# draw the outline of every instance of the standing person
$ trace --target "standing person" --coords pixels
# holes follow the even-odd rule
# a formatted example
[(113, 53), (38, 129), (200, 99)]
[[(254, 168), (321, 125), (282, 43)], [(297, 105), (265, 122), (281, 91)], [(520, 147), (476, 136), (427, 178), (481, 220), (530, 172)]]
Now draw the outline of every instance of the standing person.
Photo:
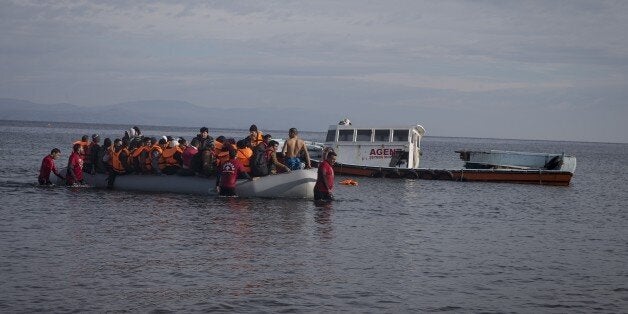
[(104, 138), (103, 145), (99, 147), (98, 151), (96, 154), (96, 158), (94, 161), (94, 169), (96, 173), (108, 173), (111, 166), (110, 157), (111, 159), (112, 142), (110, 138)]
[(85, 151), (84, 167), (83, 171), (91, 174), (95, 174), (97, 160), (99, 151), (101, 147), (99, 144), (100, 138), (98, 134), (93, 134), (91, 142)]
[(299, 156), (304, 155), (306, 160), (305, 161), (305, 169), (311, 169), (311, 164), (308, 151), (305, 143), (302, 139), (298, 138), (298, 132), (296, 128), (291, 128), (289, 131), (289, 139), (285, 141), (283, 148), (283, 153), (285, 158), (285, 162), (288, 167), (292, 170), (297, 170), (302, 169), (302, 162)]
[(84, 184), (83, 179), (84, 179), (82, 170), (83, 166), (83, 160), (81, 156), (83, 155), (83, 147), (80, 143), (76, 143), (73, 147), (73, 151), (68, 160), (66, 180), (66, 185), (73, 185), (79, 183)]
[(81, 158), (85, 159), (85, 154), (89, 145), (89, 139), (88, 135), (83, 135), (81, 139), (82, 140), (76, 141), (72, 145), (79, 144), (83, 147), (83, 151), (81, 154)]
[(249, 136), (250, 146), (253, 148), (260, 144), (263, 140), (263, 134), (262, 132), (258, 130), (257, 126), (254, 124), (252, 124), (249, 129)]
[(62, 180), (66, 180), (58, 171), (55, 164), (55, 160), (59, 158), (60, 154), (61, 154), (59, 148), (53, 148), (50, 153), (50, 154), (43, 158), (38, 178), (39, 185), (52, 185), (52, 182), (50, 180), (50, 174), (53, 173)]
[(201, 126), (199, 134), (195, 137), (199, 140), (199, 150), (203, 150), (209, 146), (210, 142), (212, 142), (213, 138), (209, 136), (209, 131), (207, 127), (202, 127)]
[(235, 149), (229, 149), (229, 157), (230, 159), (223, 164), (220, 169), (220, 176), (218, 176), (218, 180), (219, 194), (222, 196), (236, 196), (236, 183), (239, 175), (243, 175), (247, 179), (251, 180), (251, 178), (245, 171), (244, 167), (240, 161), (236, 157), (237, 153)]
[(334, 173), (333, 166), (336, 160), (336, 153), (333, 151), (331, 151), (326, 154), (325, 160), (319, 165), (318, 170), (317, 180), (314, 189), (314, 201), (330, 201), (334, 199), (333, 195), (334, 181)]
[(270, 171), (269, 159), (270, 155), (269, 147), (270, 143), (271, 135), (266, 133), (263, 137), (263, 141), (253, 148), (253, 153), (250, 161), (251, 175), (256, 177), (260, 177), (269, 175)]

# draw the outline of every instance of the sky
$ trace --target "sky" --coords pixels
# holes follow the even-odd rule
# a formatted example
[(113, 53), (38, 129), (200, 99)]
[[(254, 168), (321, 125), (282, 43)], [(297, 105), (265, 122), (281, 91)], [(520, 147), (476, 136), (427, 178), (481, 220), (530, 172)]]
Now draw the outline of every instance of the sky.
[[(426, 136), (449, 136), (615, 142), (628, 143), (628, 1), (546, 1), (372, 1), (363, 0), (323, 1), (61, 1), (0, 0), (0, 98), (16, 98), (44, 104), (69, 103), (84, 106), (98, 106), (138, 100), (178, 100), (210, 108), (301, 108), (315, 112), (337, 113), (337, 120), (347, 117), (356, 125), (391, 125), (422, 124), (427, 130)], [(313, 121), (303, 129), (324, 130), (336, 121)], [(291, 116), (277, 116), (278, 121), (290, 120)]]

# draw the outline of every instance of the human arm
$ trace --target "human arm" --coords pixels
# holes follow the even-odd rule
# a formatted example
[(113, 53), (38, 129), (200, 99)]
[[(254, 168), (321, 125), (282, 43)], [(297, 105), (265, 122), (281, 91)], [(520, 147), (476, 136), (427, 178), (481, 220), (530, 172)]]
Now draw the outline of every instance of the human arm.
[(306, 163), (306, 169), (310, 169), (311, 168), (311, 164), (310, 157), (308, 152), (307, 147), (304, 141), (302, 141), (302, 145), (301, 147), (302, 153), (305, 157)]
[(278, 161), (275, 151), (270, 154), (272, 164), (276, 166), (278, 168), (280, 168), (286, 172), (290, 172), (291, 171), (290, 168), (283, 164)]
[(51, 169), (51, 172), (55, 174), (58, 177), (63, 180), (65, 180), (65, 177), (64, 177), (59, 173), (57, 168), (56, 167), (55, 163), (52, 160), (50, 165)]

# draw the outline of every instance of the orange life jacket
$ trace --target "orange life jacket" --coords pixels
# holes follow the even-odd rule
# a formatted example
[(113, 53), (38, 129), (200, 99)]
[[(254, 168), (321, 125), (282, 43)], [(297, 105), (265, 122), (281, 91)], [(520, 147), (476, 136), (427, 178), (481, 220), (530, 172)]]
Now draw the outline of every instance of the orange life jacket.
[(76, 144), (80, 144), (83, 148), (83, 154), (80, 155), (84, 158), (82, 159), (84, 159), (86, 155), (88, 147), (89, 147), (89, 142), (85, 141), (77, 140), (79, 141), (75, 141), (72, 146), (74, 146)]
[(179, 166), (179, 161), (174, 158), (175, 154), (178, 153), (182, 153), (182, 152), (181, 148), (177, 146), (178, 147), (171, 148), (167, 148), (162, 151), (159, 163), (161, 169), (165, 168), (167, 166)]
[(262, 142), (263, 142), (263, 133), (261, 131), (257, 131), (257, 137), (253, 139), (250, 140), (252, 148), (258, 145)]
[(246, 172), (250, 172), (251, 171), (250, 166), (250, 158), (252, 157), (253, 153), (253, 152), (250, 148), (246, 147), (237, 150), (236, 158), (242, 163)]
[[(150, 147), (148, 153), (149, 151), (149, 156), (145, 161), (145, 165), (147, 170), (152, 170), (152, 155), (153, 151), (157, 151), (158, 152), (160, 156), (163, 154), (163, 150), (162, 147), (157, 144), (155, 145)], [(160, 169), (162, 168), (161, 165), (161, 157), (159, 159), (159, 163)]]
[(103, 161), (104, 163), (110, 166), (112, 165), (112, 158), (114, 151), (113, 146), (109, 147), (107, 147), (106, 150), (105, 154), (109, 157), (107, 161)]
[(130, 156), (128, 149), (124, 148), (117, 152), (113, 151), (112, 154), (111, 158), (112, 166), (115, 171), (119, 173), (123, 173), (127, 170), (123, 167), (123, 163), (120, 159), (120, 154), (124, 151), (128, 158), (129, 154)]
[[(218, 168), (226, 162), (230, 160), (229, 152), (228, 150), (222, 151), (224, 150), (220, 150), (216, 155), (217, 156), (216, 160)], [(232, 145), (233, 150), (237, 150), (237, 146), (236, 145)]]
[(215, 141), (214, 144), (214, 150), (213, 148), (214, 153), (216, 156), (220, 153), (222, 149), (224, 144), (220, 142)]

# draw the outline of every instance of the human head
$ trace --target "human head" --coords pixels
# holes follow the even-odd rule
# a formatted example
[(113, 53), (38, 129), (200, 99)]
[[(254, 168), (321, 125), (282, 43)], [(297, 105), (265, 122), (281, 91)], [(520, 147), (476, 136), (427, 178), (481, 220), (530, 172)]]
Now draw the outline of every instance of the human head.
[(96, 143), (98, 143), (100, 138), (99, 139), (99, 135), (97, 134), (92, 134), (92, 141)]
[(81, 144), (77, 143), (73, 145), (73, 152), (80, 153), (83, 151), (83, 148)]
[(158, 143), (159, 143), (160, 146), (163, 146), (167, 144), (167, 142), (168, 144), (167, 139), (161, 138)]
[(269, 147), (274, 148), (272, 149), (277, 149), (279, 145), (279, 143), (278, 142), (274, 140), (270, 140), (269, 143)]
[(51, 151), (50, 155), (54, 158), (52, 159), (57, 159), (59, 156), (61, 152), (60, 153), (60, 149), (56, 148), (53, 148)]
[(198, 148), (200, 144), (200, 142), (198, 138), (193, 138), (191, 142), (191, 146)]
[(333, 165), (335, 163), (337, 156), (337, 154), (333, 151), (329, 151), (326, 156), (326, 160), (331, 164)]
[(258, 130), (257, 126), (254, 124), (252, 124), (249, 129), (250, 132), (257, 132)]
[(206, 138), (209, 134), (209, 131), (207, 127), (201, 127), (200, 130), (200, 134), (202, 138)]
[(113, 143), (114, 143), (114, 147), (118, 148), (119, 147), (122, 145), (122, 140), (118, 138), (116, 138)]
[(172, 140), (171, 141), (167, 141), (168, 145), (168, 147), (173, 148), (174, 148), (178, 145), (178, 141)]
[(177, 142), (180, 146), (187, 146), (187, 140), (186, 140), (183, 138), (179, 138)]
[(229, 157), (232, 159), (236, 157), (237, 153), (238, 152), (234, 149), (229, 149)]
[(298, 131), (297, 129), (293, 127), (294, 128), (290, 128), (289, 131), (289, 137), (293, 137), (297, 135), (298, 135)]
[(109, 138), (105, 138), (103, 144), (104, 147), (111, 147), (112, 143), (111, 139)]
[(224, 143), (226, 139), (225, 137), (221, 135), (222, 136), (218, 136), (215, 140), (217, 142)]
[(237, 142), (236, 145), (238, 149), (242, 149), (246, 147), (247, 145), (247, 141), (243, 140), (241, 140)]
[(143, 144), (147, 146), (152, 144), (152, 142), (151, 138), (150, 138), (147, 137), (143, 139)]
[(151, 145), (155, 145), (159, 142), (158, 141), (155, 137), (151, 137), (150, 139), (150, 143)]
[(81, 141), (86, 142), (87, 142), (89, 138), (88, 135), (83, 135), (81, 139)]
[(142, 134), (140, 130), (137, 126), (134, 126), (133, 128), (135, 131), (135, 135), (137, 136), (141, 136)]
[(272, 137), (270, 134), (265, 134), (263, 137), (263, 141), (268, 144)]

